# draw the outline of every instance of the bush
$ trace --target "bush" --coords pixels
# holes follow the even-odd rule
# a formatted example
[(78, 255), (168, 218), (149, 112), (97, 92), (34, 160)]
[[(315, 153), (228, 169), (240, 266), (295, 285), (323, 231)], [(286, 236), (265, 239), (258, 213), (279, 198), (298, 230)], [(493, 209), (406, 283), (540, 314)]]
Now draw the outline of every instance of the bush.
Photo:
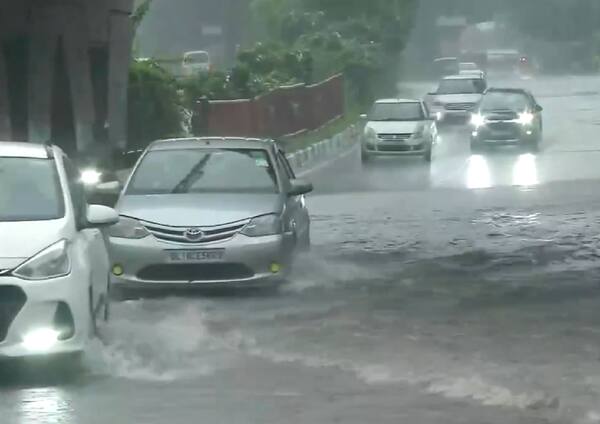
[(136, 62), (130, 68), (128, 100), (128, 109), (129, 117), (128, 132), (129, 146), (133, 148), (143, 148), (150, 142), (158, 139), (182, 135), (182, 128), (181, 103), (176, 82), (172, 76), (159, 66), (152, 62)]

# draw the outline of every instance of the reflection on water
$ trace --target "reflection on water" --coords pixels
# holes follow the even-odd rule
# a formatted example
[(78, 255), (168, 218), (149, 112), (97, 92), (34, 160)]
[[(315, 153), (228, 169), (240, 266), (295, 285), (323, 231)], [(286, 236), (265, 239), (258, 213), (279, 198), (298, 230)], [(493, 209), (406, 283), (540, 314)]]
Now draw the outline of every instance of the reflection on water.
[(466, 178), (466, 186), (470, 189), (480, 189), (489, 188), (495, 185), (511, 185), (523, 187), (529, 187), (539, 185), (537, 159), (535, 155), (529, 153), (516, 156), (493, 156), (473, 155), (469, 157), (467, 161)]
[(481, 155), (473, 155), (468, 159), (466, 180), (467, 188), (472, 189), (490, 188), (492, 184), (489, 167), (486, 158)]
[(522, 186), (534, 186), (539, 184), (537, 165), (535, 155), (531, 154), (523, 154), (518, 157), (513, 169), (513, 185)]
[(49, 424), (68, 423), (75, 422), (70, 401), (67, 394), (62, 389), (49, 387), (47, 388), (33, 388), (20, 391), (20, 402), (17, 403), (20, 410), (20, 424), (40, 423)]

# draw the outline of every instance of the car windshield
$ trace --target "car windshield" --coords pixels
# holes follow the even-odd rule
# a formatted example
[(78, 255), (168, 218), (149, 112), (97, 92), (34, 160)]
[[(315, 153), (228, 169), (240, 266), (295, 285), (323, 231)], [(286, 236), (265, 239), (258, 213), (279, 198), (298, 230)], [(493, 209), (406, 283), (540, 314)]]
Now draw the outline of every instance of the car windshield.
[(529, 102), (526, 95), (521, 93), (499, 92), (489, 92), (483, 98), (481, 104), (481, 111), (488, 111), (505, 110), (516, 111), (523, 111), (528, 108)]
[(58, 219), (64, 216), (65, 210), (63, 197), (55, 162), (47, 159), (0, 157), (0, 222), (27, 221), (36, 221)]
[(175, 149), (152, 151), (145, 155), (139, 166), (135, 171), (126, 193), (130, 195), (145, 195), (199, 193), (274, 193), (278, 191), (277, 177), (267, 151), (262, 149)]
[(197, 53), (192, 53), (185, 56), (184, 61), (187, 64), (205, 64), (209, 62), (209, 58), (208, 53), (204, 52), (201, 52)]
[(476, 64), (474, 63), (461, 63), (459, 66), (461, 70), (465, 71), (469, 71), (476, 70), (478, 69)]
[(373, 107), (369, 116), (369, 120), (374, 121), (418, 121), (424, 119), (423, 109), (420, 103), (416, 102), (406, 102), (404, 103), (376, 103)]
[(441, 81), (436, 94), (479, 94), (484, 92), (486, 87), (485, 81), (482, 79), (468, 79), (445, 79)]

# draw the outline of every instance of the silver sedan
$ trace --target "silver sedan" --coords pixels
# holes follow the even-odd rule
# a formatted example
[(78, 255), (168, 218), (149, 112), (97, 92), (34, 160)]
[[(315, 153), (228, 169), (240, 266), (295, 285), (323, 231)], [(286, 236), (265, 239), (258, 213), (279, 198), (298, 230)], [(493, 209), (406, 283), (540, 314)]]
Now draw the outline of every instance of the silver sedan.
[[(304, 196), (312, 190), (312, 185), (297, 179), (285, 156), (275, 142), (255, 139), (230, 139), (199, 138), (156, 141), (143, 153), (123, 189), (116, 205), (121, 221), (110, 230), (110, 252), (112, 263), (112, 289), (119, 293), (132, 289), (175, 288), (202, 286), (253, 286), (284, 281), (296, 252), (310, 246), (310, 222)], [(99, 185), (98, 190), (109, 189), (109, 184)]]

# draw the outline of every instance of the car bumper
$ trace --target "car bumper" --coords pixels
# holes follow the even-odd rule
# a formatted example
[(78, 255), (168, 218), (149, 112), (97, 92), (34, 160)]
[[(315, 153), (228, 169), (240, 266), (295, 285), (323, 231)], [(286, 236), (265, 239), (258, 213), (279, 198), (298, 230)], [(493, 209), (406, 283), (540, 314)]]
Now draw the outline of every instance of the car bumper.
[[(88, 285), (83, 282), (88, 280), (82, 275), (72, 274), (65, 277), (41, 281), (26, 281), (13, 277), (0, 277), (0, 358), (11, 358), (72, 353), (82, 351), (90, 337), (91, 331)], [(31, 334), (40, 334), (40, 330), (51, 330), (61, 333), (56, 340), (45, 341), (32, 339)]]
[(427, 143), (425, 139), (412, 139), (408, 141), (401, 141), (385, 142), (381, 141), (373, 143), (369, 142), (363, 143), (363, 151), (369, 155), (378, 156), (417, 156), (425, 154), (431, 147), (430, 143)]
[(465, 124), (468, 123), (471, 117), (471, 112), (467, 111), (453, 111), (443, 110), (436, 113), (436, 119), (438, 122), (447, 123)]
[[(113, 269), (111, 280), (112, 287), (116, 288), (141, 290), (182, 289), (198, 287), (251, 287), (280, 282), (287, 278), (295, 245), (293, 234), (259, 237), (249, 237), (238, 234), (226, 241), (201, 245), (184, 245), (165, 242), (150, 236), (138, 240), (117, 238), (110, 238), (110, 252)], [(201, 250), (223, 250), (223, 257), (219, 260), (196, 262), (181, 262), (173, 263), (169, 258), (168, 252), (174, 250), (192, 251)], [(119, 267), (122, 272), (115, 272)]]
[(485, 128), (481, 128), (473, 131), (471, 137), (473, 142), (490, 145), (515, 145), (535, 141), (536, 137), (536, 133), (533, 129), (527, 128), (523, 128), (519, 126), (512, 128), (505, 134), (493, 132)]

